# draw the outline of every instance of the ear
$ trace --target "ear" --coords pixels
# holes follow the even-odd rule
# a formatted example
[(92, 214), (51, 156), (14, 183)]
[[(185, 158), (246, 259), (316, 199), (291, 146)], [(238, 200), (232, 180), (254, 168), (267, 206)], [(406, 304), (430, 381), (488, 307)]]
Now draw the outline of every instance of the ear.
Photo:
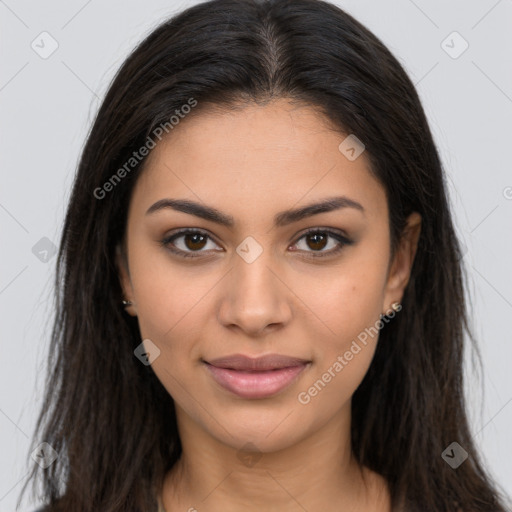
[(421, 229), (421, 217), (418, 212), (413, 212), (408, 218), (393, 259), (391, 263), (387, 281), (385, 288), (384, 299), (382, 307), (383, 314), (389, 314), (392, 303), (401, 302), (405, 289), (409, 281), (411, 271), (416, 253), (419, 238)]
[(136, 316), (136, 308), (133, 297), (133, 290), (128, 268), (126, 253), (122, 244), (119, 244), (116, 248), (116, 265), (121, 286), (123, 293), (124, 300), (130, 301), (134, 304), (127, 306), (123, 306), (126, 312), (132, 316)]

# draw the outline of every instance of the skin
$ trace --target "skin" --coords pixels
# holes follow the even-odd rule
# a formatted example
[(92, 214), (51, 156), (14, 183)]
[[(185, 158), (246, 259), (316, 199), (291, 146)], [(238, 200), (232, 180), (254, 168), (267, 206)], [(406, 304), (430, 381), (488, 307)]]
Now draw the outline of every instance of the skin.
[[(129, 208), (125, 243), (126, 259), (119, 252), (118, 265), (125, 298), (133, 302), (127, 313), (137, 317), (143, 339), (149, 339), (161, 350), (151, 367), (175, 401), (179, 433), (183, 448), (182, 457), (165, 478), (161, 499), (166, 510), (250, 511), (357, 510), (390, 512), (389, 489), (381, 476), (357, 464), (350, 450), (351, 398), (371, 363), (378, 337), (374, 336), (308, 404), (299, 403), (298, 393), (307, 391), (348, 349), (361, 332), (377, 323), (381, 313), (389, 313), (391, 304), (400, 301), (409, 278), (421, 225), (419, 214), (411, 214), (398, 251), (391, 261), (388, 211), (384, 187), (370, 174), (365, 153), (351, 162), (337, 147), (346, 136), (333, 130), (316, 110), (280, 99), (263, 106), (251, 104), (238, 111), (204, 111), (184, 119), (149, 155), (147, 164), (136, 185)], [(246, 400), (218, 386), (201, 361), (237, 353), (254, 357), (275, 352), (312, 361), (290, 386), (270, 398)], [(334, 196), (345, 196), (361, 204), (365, 212), (349, 207), (317, 214), (280, 228), (273, 225), (273, 216), (285, 209), (297, 208)], [(148, 208), (163, 198), (188, 199), (209, 205), (235, 219), (233, 228), (168, 208), (146, 215)], [(309, 228), (342, 229), (353, 242), (329, 257), (314, 256), (338, 247), (336, 239), (330, 238), (321, 245), (302, 234)], [(173, 241), (177, 248), (199, 255), (196, 259), (175, 256), (160, 241), (180, 228), (199, 228), (211, 236), (200, 243), (184, 236)], [(248, 235), (255, 239), (264, 252), (249, 264), (235, 250)]]

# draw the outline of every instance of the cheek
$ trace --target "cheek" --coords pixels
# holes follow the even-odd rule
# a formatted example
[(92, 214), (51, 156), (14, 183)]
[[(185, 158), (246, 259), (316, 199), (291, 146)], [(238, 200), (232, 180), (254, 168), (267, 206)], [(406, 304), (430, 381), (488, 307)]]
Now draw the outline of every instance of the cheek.
[(206, 273), (201, 276), (201, 271), (196, 267), (177, 266), (163, 248), (153, 246), (146, 242), (139, 245), (135, 244), (130, 248), (130, 269), (133, 291), (137, 306), (137, 314), (142, 335), (149, 338), (154, 337), (162, 341), (169, 336), (173, 336), (175, 331), (182, 329), (182, 324), (190, 324), (192, 317), (197, 314), (196, 306), (215, 284), (215, 279), (213, 275)]
[(171, 265), (160, 258), (146, 259), (138, 259), (134, 256), (132, 262), (132, 281), (137, 307), (137, 317), (142, 339), (150, 339), (161, 351), (152, 364), (153, 371), (171, 396), (179, 403), (186, 403), (190, 398), (186, 389), (191, 390), (196, 386), (190, 379), (190, 366), (186, 364), (197, 358), (194, 351), (198, 351), (193, 341), (201, 338), (200, 331), (208, 303), (208, 291), (214, 286), (215, 282), (212, 277), (194, 278), (188, 270), (172, 270)]
[(339, 345), (338, 349), (348, 343), (366, 328), (378, 321), (381, 313), (386, 279), (386, 265), (380, 261), (355, 262), (338, 269), (332, 269), (324, 279), (317, 280), (314, 286), (309, 282), (309, 287), (315, 290), (315, 294), (309, 294), (308, 304), (312, 310), (317, 311), (326, 328), (325, 332), (335, 345)]
[(322, 403), (328, 408), (348, 400), (364, 377), (372, 360), (378, 339), (383, 296), (386, 279), (387, 261), (376, 257), (355, 259), (337, 270), (331, 269), (328, 279), (323, 280), (323, 287), (317, 282), (316, 293), (311, 296), (308, 303), (313, 311), (317, 311), (323, 324), (321, 342), (314, 345), (314, 358), (317, 363), (312, 379), (306, 384), (313, 387), (302, 390), (313, 397), (321, 394), (322, 398), (317, 401), (319, 407)]

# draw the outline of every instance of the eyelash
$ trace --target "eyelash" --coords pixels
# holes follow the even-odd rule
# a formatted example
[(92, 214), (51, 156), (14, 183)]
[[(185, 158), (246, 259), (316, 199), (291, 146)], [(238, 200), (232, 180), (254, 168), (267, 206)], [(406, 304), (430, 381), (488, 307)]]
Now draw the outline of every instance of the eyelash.
[[(344, 246), (353, 244), (353, 241), (340, 233), (328, 229), (312, 228), (301, 235), (293, 245), (295, 245), (301, 240), (309, 235), (316, 234), (323, 234), (333, 238), (339, 242), (339, 246), (326, 252), (310, 251), (305, 251), (313, 254), (304, 257), (309, 258), (318, 258), (332, 256), (339, 253), (344, 247)], [(194, 258), (201, 257), (195, 253), (200, 253), (204, 251), (184, 251), (169, 246), (174, 240), (188, 234), (198, 234), (205, 235), (208, 239), (212, 240), (212, 239), (207, 232), (197, 229), (187, 228), (168, 236), (161, 240), (160, 244), (175, 255), (185, 258)]]

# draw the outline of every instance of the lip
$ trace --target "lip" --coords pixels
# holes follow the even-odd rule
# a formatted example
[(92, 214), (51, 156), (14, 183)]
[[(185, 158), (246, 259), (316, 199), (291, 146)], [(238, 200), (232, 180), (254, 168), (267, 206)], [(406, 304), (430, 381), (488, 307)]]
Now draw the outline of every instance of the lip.
[(303, 359), (276, 354), (271, 354), (256, 358), (251, 358), (241, 354), (233, 355), (207, 361), (203, 361), (210, 374), (217, 383), (225, 389), (243, 398), (252, 399), (265, 398), (276, 394), (290, 385), (311, 362)]

